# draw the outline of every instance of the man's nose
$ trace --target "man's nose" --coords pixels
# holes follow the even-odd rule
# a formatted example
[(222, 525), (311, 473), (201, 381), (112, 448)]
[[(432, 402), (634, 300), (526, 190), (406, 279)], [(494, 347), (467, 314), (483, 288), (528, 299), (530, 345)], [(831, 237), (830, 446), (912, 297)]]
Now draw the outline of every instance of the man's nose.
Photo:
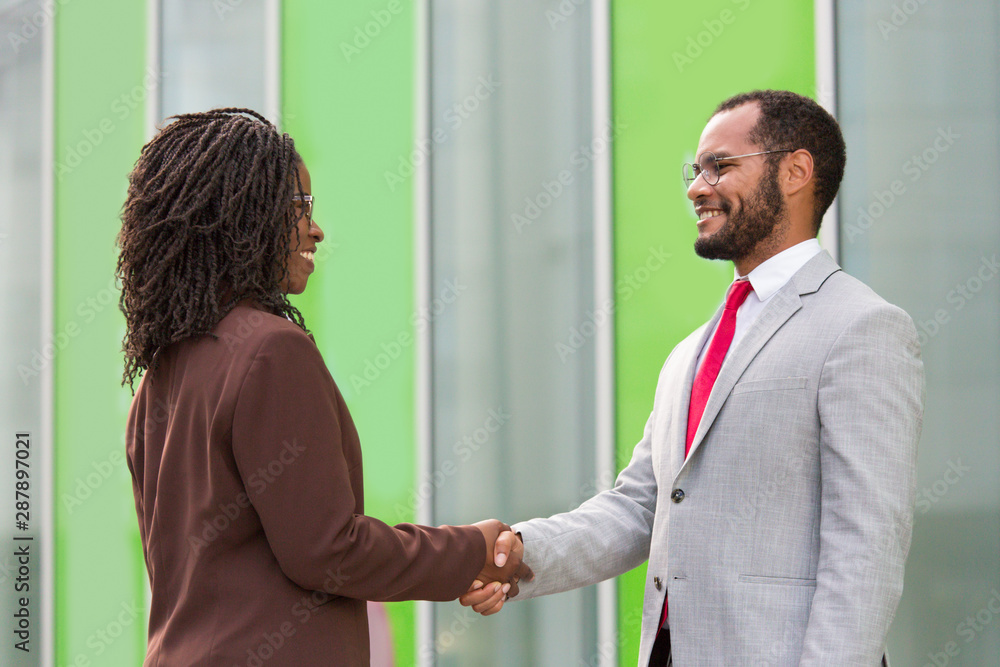
[(709, 185), (705, 177), (705, 172), (700, 172), (687, 188), (687, 196), (691, 201), (695, 201), (701, 197), (711, 196), (713, 192), (713, 187)]

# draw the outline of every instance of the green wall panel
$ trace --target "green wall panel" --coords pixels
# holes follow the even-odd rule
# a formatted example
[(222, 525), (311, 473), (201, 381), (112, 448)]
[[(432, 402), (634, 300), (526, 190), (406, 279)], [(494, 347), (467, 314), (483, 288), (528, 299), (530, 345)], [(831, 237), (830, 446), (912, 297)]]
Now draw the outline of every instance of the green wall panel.
[[(672, 258), (626, 300), (619, 297), (616, 324), (616, 377), (618, 468), (627, 464), (649, 414), (658, 372), (673, 346), (709, 318), (720, 303), (732, 275), (731, 264), (700, 259), (694, 254), (695, 218), (681, 178), (681, 163), (692, 161), (703, 125), (716, 105), (730, 95), (757, 88), (786, 88), (815, 98), (813, 3), (784, 0), (712, 0), (700, 3), (667, 3), (660, 0), (622, 0), (612, 3), (613, 103), (615, 117), (624, 127), (616, 141), (614, 171), (616, 281), (626, 279), (647, 260), (651, 248), (663, 248)], [(639, 625), (635, 611), (641, 609), (645, 571), (643, 566), (621, 577), (619, 591), (620, 665), (636, 665), (638, 653)]]
[[(366, 513), (392, 524), (414, 517), (398, 514), (397, 506), (409, 508), (415, 480), (415, 377), (412, 318), (414, 313), (413, 178), (389, 186), (384, 173), (395, 172), (401, 156), (408, 156), (414, 147), (415, 14), (412, 1), (367, 0), (348, 3), (304, 0), (286, 2), (283, 9), (282, 125), (291, 135), (311, 172), (316, 218), (327, 236), (317, 256), (317, 268), (304, 295), (295, 298), (347, 402), (360, 433), (365, 463)], [(414, 665), (415, 603), (388, 604), (398, 665)]]
[(131, 396), (120, 384), (123, 362), (120, 347), (125, 325), (117, 307), (119, 293), (113, 281), (116, 259), (115, 237), (120, 227), (119, 212), (127, 189), (127, 176), (143, 143), (144, 101), (155, 80), (145, 74), (145, 3), (120, 0), (60, 4), (55, 23), (55, 332), (58, 350), (54, 358), (55, 540), (55, 598), (56, 664), (61, 665), (138, 665), (145, 654), (145, 574), (129, 476), (124, 455), (124, 427)]

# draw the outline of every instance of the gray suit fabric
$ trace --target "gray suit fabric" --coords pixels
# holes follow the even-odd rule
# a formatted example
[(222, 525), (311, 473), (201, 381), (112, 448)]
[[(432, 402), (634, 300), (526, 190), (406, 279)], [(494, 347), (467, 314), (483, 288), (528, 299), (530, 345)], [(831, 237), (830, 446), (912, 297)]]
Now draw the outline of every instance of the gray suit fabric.
[[(660, 371), (652, 412), (630, 462), (613, 486), (570, 512), (514, 525), (524, 538), (525, 560), (536, 573), (534, 582), (522, 582), (519, 600), (586, 586), (621, 574), (648, 560), (638, 665), (647, 665), (665, 596), (669, 589), (669, 622), (674, 665), (869, 666), (878, 665), (902, 590), (904, 563), (910, 545), (914, 503), (916, 450), (922, 424), (924, 381), (915, 328), (909, 316), (845, 273), (824, 251), (809, 261), (771, 299), (726, 360), (709, 399), (688, 459), (684, 457), (687, 412), (698, 354), (718, 322), (721, 312), (675, 347)], [(680, 503), (670, 498), (678, 489), (685, 493)]]

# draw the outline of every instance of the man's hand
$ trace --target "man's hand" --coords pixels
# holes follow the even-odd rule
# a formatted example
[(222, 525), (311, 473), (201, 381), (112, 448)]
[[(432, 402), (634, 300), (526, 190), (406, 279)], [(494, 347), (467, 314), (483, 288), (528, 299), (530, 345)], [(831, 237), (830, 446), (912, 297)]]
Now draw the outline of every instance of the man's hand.
[(463, 606), (472, 606), (474, 611), (485, 616), (496, 613), (501, 610), (506, 600), (518, 594), (518, 582), (522, 579), (531, 581), (534, 575), (530, 568), (522, 562), (523, 552), (523, 543), (515, 533), (511, 532), (510, 527), (494, 519), (475, 524), (483, 533), (492, 554), (488, 554), (486, 565), (468, 592), (459, 598)]

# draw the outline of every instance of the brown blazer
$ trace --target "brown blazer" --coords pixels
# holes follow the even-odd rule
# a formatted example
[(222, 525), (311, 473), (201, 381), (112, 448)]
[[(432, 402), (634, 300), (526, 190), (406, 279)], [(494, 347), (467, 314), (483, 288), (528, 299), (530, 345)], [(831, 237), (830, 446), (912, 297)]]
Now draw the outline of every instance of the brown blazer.
[(389, 525), (364, 515), (361, 448), (358, 435), (343, 399), (312, 339), (290, 321), (240, 304), (217, 325), (213, 336), (195, 337), (166, 347), (155, 372), (144, 375), (132, 403), (127, 430), (127, 453), (146, 564), (152, 591), (146, 666), (369, 665), (369, 640), (365, 600), (452, 600), (466, 591), (485, 563), (487, 545), (475, 527), (430, 528), (409, 524)]

